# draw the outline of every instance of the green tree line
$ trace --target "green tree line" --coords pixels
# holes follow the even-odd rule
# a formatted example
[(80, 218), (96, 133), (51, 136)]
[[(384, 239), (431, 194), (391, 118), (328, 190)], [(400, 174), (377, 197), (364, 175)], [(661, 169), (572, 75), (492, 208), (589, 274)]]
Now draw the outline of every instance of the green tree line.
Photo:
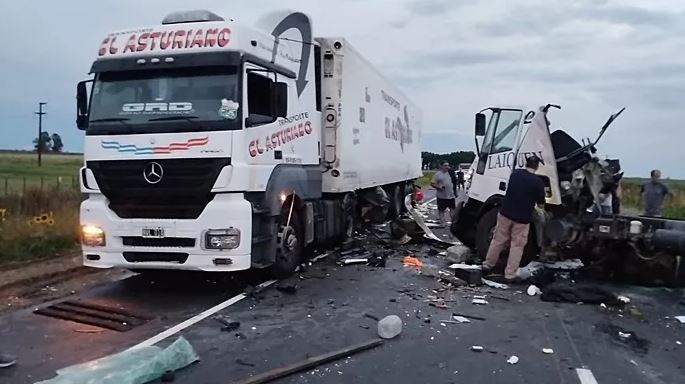
[(422, 169), (434, 169), (438, 167), (441, 162), (446, 161), (452, 165), (456, 167), (459, 163), (472, 163), (475, 158), (475, 153), (471, 151), (459, 151), (446, 154), (438, 154), (430, 152), (422, 152)]

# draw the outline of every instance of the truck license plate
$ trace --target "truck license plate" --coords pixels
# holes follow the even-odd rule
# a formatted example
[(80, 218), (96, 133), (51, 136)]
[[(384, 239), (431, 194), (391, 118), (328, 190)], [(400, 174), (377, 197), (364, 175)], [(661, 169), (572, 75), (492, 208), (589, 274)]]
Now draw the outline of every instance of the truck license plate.
[(145, 238), (162, 238), (166, 235), (165, 234), (164, 228), (143, 228), (142, 231), (142, 237)]

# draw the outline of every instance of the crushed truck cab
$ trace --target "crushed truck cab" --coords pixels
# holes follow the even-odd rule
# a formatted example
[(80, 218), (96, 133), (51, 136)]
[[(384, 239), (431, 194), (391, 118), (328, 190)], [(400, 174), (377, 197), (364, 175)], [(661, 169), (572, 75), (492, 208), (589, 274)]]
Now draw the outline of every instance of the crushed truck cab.
[(94, 78), (77, 84), (77, 126), (85, 132), (84, 166), (81, 170), (81, 191), (88, 197), (81, 205), (82, 245), (85, 265), (99, 268), (122, 267), (132, 269), (180, 269), (210, 271), (232, 271), (267, 267), (277, 275), (291, 274), (310, 250), (343, 240), (371, 211), (382, 217), (400, 214), (405, 188), (420, 176), (421, 112), (404, 94), (372, 67), (344, 38), (313, 38), (310, 18), (303, 13), (286, 11), (268, 13), (253, 28), (205, 10), (173, 13), (159, 25), (108, 33), (102, 40), (90, 71)]
[[(546, 259), (581, 258), (584, 263), (603, 270), (609, 274), (640, 282), (660, 281), (674, 285), (685, 285), (685, 264), (681, 261), (685, 252), (685, 225), (682, 221), (620, 214), (620, 181), (623, 175), (618, 159), (603, 159), (596, 155), (596, 145), (612, 123), (624, 110), (612, 115), (602, 127), (596, 140), (584, 140), (581, 144), (563, 130), (553, 130), (548, 117), (549, 112), (561, 107), (549, 104), (538, 108), (499, 107), (486, 108), (476, 115), (475, 128), (477, 156), (468, 173), (467, 193), (460, 197), (450, 231), (469, 247), (475, 248), (481, 258), (485, 258), (493, 235), (498, 213), (505, 196), (510, 175), (515, 168), (524, 168), (527, 157), (536, 156), (542, 160), (536, 173), (545, 185), (546, 201), (543, 207), (535, 212), (523, 258), (524, 265), (535, 257)], [(600, 204), (607, 201), (613, 202), (607, 205)]]

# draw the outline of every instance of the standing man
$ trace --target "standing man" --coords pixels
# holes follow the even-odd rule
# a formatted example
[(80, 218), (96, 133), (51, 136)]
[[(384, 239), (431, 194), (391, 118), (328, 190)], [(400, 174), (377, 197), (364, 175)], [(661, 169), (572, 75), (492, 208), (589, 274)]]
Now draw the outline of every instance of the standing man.
[(451, 177), (449, 173), (449, 163), (445, 161), (441, 165), (441, 169), (436, 172), (433, 177), (431, 182), (431, 186), (436, 189), (436, 197), (439, 214), (439, 217), (441, 225), (446, 226), (447, 222), (446, 212), (447, 208), (454, 210), (455, 208), (455, 198), (454, 189)]
[(524, 249), (527, 243), (530, 224), (536, 204), (545, 204), (544, 182), (535, 173), (539, 166), (540, 160), (536, 155), (526, 159), (526, 169), (517, 169), (513, 171), (510, 177), (504, 201), (498, 216), (493, 238), (488, 249), (487, 255), (482, 267), (484, 273), (489, 271), (496, 265), (503, 250), (509, 245), (509, 255), (504, 275), (505, 281), (511, 283), (516, 281), (516, 277)]
[(452, 184), (452, 187), (455, 198), (458, 194), (457, 193), (457, 189), (458, 179), (456, 173), (455, 175), (454, 167), (450, 164), (448, 173), (449, 172)]
[(464, 182), (464, 173), (461, 167), (460, 166), (456, 175), (457, 177), (457, 188), (460, 189), (465, 189)]
[(667, 187), (661, 181), (661, 171), (656, 169), (651, 171), (651, 180), (643, 185), (641, 191), (641, 198), (644, 209), (644, 216), (661, 217), (662, 215), (662, 208), (665, 197), (671, 193)]

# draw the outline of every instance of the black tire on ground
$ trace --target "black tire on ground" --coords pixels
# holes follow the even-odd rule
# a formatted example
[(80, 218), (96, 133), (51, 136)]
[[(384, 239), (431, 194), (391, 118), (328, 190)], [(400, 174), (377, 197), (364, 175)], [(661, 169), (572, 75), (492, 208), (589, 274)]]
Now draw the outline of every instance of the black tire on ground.
[[(483, 214), (477, 224), (476, 241), (476, 248), (479, 258), (485, 260), (494, 232), (496, 226), (499, 209), (495, 207)], [(531, 223), (527, 243), (524, 250), (520, 264), (521, 267), (528, 265), (539, 252), (539, 248), (537, 245), (535, 231)], [(506, 264), (508, 256), (509, 248), (507, 247), (500, 256), (499, 261), (495, 268), (497, 270), (503, 269)]]
[(293, 274), (302, 260), (304, 253), (304, 237), (303, 228), (298, 213), (293, 211), (289, 226), (287, 226), (288, 213), (286, 210), (281, 217), (277, 239), (276, 253), (274, 263), (271, 268), (272, 275), (277, 278), (283, 278)]
[(390, 204), (387, 217), (390, 221), (400, 216), (402, 212), (403, 198), (400, 186), (399, 185), (395, 185), (390, 188), (389, 194), (390, 200)]

